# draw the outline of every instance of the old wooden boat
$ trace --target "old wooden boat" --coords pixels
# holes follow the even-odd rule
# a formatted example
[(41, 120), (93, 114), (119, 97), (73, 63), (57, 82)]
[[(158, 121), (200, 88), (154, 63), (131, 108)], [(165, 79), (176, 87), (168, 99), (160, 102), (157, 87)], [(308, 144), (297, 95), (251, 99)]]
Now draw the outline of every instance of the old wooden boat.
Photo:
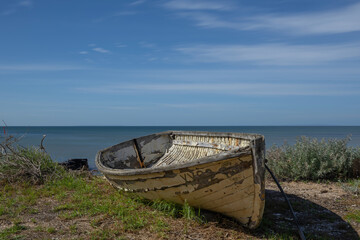
[(201, 132), (181, 131), (167, 131), (127, 141), (99, 151), (96, 157), (96, 166), (101, 171), (111, 184), (120, 189), (136, 193), (150, 200), (162, 199), (182, 204), (186, 201), (191, 206), (218, 212), (236, 219), (245, 226), (249, 228), (256, 228), (260, 223), (263, 212), (265, 200), (264, 173), (265, 173), (264, 158), (265, 141), (263, 136), (255, 134)]

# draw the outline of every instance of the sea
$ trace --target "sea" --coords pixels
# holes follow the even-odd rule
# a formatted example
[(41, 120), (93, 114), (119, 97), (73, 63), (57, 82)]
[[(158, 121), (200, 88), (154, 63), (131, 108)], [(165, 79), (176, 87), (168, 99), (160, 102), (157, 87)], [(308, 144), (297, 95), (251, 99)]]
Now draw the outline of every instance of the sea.
[(41, 139), (46, 135), (43, 145), (54, 160), (61, 162), (74, 158), (87, 158), (91, 169), (96, 169), (94, 160), (95, 156), (98, 151), (123, 141), (150, 134), (170, 130), (206, 131), (223, 132), (257, 133), (265, 136), (266, 148), (276, 145), (280, 146), (285, 143), (290, 144), (294, 144), (299, 137), (304, 136), (320, 139), (342, 139), (350, 137), (349, 146), (360, 147), (360, 126), (97, 126), (45, 127), (24, 126), (18, 127), (13, 126), (0, 129), (0, 141), (4, 141), (4, 137), (12, 135), (19, 139), (19, 145), (24, 146), (40, 146)]

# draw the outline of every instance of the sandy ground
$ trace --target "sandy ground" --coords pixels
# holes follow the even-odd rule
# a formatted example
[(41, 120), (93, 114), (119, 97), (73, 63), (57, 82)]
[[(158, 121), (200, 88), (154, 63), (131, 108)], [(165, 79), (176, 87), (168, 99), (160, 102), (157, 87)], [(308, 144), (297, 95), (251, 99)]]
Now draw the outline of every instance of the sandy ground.
[[(283, 182), (281, 184), (288, 197), (291, 202), (305, 233), (315, 237), (322, 237), (333, 239), (359, 239), (360, 231), (360, 223), (355, 221), (349, 221), (345, 220), (345, 216), (360, 209), (360, 197), (347, 192), (335, 183), (329, 183), (325, 184), (317, 183), (293, 182)], [(289, 212), (281, 211), (281, 213), (277, 213), (277, 209), (280, 209), (279, 204), (284, 206), (285, 202), (273, 181), (268, 181), (266, 186), (267, 192), (267, 200), (265, 213), (265, 217), (278, 222), (279, 224), (289, 218), (292, 219)]]

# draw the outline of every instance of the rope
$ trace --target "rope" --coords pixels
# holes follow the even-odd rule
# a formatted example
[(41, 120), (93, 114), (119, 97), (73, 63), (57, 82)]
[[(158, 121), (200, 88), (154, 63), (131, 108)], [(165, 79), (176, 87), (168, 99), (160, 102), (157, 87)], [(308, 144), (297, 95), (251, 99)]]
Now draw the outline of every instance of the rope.
[(306, 240), (306, 239), (300, 225), (299, 226), (299, 222), (297, 218), (290, 202), (279, 183), (274, 175), (267, 165), (265, 163), (265, 167), (266, 169), (270, 174), (276, 183), (281, 192), (285, 199), (289, 207), (294, 219), (294, 221), (297, 226), (300, 238), (302, 239), (300, 240)]

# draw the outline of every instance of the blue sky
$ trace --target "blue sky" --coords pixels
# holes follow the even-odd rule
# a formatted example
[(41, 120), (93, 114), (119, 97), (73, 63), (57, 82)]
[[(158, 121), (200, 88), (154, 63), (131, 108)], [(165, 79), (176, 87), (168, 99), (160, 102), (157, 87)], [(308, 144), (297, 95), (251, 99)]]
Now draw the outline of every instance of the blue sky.
[(10, 125), (210, 125), (360, 125), (360, 1), (347, 0), (339, 1), (328, 0), (236, 1), (213, 1), (201, 0), (163, 1), (151, 0), (118, 1), (82, 0), (72, 1), (50, 0), (1, 0), (0, 5), (0, 118)]

